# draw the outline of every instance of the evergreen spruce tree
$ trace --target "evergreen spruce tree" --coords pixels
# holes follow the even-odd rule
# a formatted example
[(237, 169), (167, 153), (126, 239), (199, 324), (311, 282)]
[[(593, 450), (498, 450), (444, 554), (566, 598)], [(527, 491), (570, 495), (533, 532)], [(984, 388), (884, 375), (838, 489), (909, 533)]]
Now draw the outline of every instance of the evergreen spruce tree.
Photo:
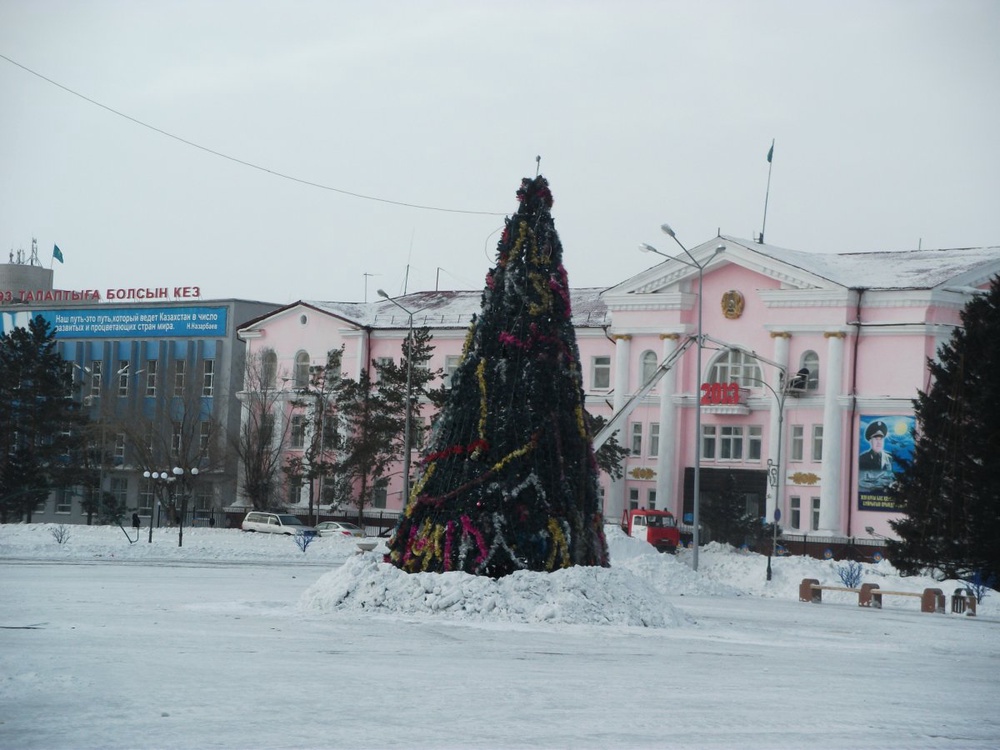
[(54, 329), (40, 316), (30, 319), (27, 327), (18, 327), (0, 337), (0, 523), (25, 517), (30, 520), (32, 509), (55, 488), (67, 486), (75, 479), (68, 464), (72, 454), (79, 449), (82, 441), (81, 427), (86, 420), (72, 400), (72, 380), (67, 364), (57, 351)]
[(450, 396), (436, 422), (418, 477), (389, 545), (391, 562), (405, 571), (458, 571), (498, 577), (520, 570), (549, 571), (575, 565), (608, 565), (608, 556), (598, 491), (597, 465), (585, 419), (581, 367), (571, 316), (568, 279), (562, 263), (562, 247), (550, 213), (552, 198), (545, 178), (524, 179), (517, 194), (521, 207), (508, 219), (498, 246), (497, 265), (488, 273), (480, 312), (470, 326), (460, 364), (453, 376)]
[(904, 573), (916, 574), (928, 568), (947, 578), (972, 578), (978, 571), (984, 580), (991, 574), (1000, 577), (1000, 443), (1000, 391), (996, 374), (1000, 371), (1000, 277), (996, 277), (988, 293), (974, 297), (962, 312), (962, 327), (955, 329), (950, 341), (939, 349), (939, 361), (929, 361), (932, 386), (915, 400), (916, 434), (913, 459), (906, 463), (893, 493), (905, 517), (889, 523), (901, 540), (887, 542), (887, 551), (892, 563)]

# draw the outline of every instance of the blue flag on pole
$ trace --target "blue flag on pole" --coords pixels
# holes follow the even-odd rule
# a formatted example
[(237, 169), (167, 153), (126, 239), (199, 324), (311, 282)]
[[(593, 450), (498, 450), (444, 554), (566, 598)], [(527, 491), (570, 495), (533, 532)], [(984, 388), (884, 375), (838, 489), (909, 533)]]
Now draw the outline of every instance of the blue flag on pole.
[(61, 263), (65, 263), (64, 262), (63, 256), (61, 251), (56, 244), (54, 245), (53, 254), (53, 258)]
[(772, 140), (772, 144), (767, 154), (767, 162), (770, 163), (772, 162), (773, 153), (774, 147), (774, 143)]

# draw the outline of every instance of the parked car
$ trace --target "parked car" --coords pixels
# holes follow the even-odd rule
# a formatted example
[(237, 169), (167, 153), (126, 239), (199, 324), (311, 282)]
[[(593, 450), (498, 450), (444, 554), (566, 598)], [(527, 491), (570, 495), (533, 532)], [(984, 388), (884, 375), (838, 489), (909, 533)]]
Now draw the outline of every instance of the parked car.
[(255, 511), (250, 511), (245, 517), (241, 524), (242, 530), (248, 532), (276, 533), (287, 535), (303, 534), (309, 536), (314, 536), (318, 534), (317, 530), (313, 527), (304, 525), (295, 515)]
[(365, 531), (357, 525), (347, 522), (324, 521), (318, 524), (315, 528), (320, 536), (331, 535), (342, 535), (356, 537), (366, 537)]

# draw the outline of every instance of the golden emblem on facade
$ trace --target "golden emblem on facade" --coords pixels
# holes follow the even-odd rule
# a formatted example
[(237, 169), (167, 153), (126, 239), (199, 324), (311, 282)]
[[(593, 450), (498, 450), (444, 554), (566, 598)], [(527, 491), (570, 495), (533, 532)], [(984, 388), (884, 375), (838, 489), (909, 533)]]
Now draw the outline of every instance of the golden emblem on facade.
[(790, 475), (789, 479), (792, 484), (799, 485), (815, 485), (820, 481), (820, 477), (814, 473), (808, 472), (797, 472)]
[(631, 470), (629, 473), (633, 478), (647, 480), (652, 479), (656, 476), (656, 472), (652, 469), (648, 468), (640, 468), (638, 467)]
[(722, 312), (727, 319), (738, 319), (743, 313), (745, 302), (743, 295), (738, 290), (730, 290), (723, 294), (721, 301)]

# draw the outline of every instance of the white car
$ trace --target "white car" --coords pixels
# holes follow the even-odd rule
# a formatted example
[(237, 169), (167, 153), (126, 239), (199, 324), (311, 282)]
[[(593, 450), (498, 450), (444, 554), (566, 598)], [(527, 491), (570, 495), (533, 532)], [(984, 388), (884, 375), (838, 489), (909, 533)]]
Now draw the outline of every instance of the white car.
[(340, 535), (363, 538), (367, 535), (364, 530), (356, 525), (348, 522), (325, 521), (320, 523), (316, 526), (316, 530), (320, 536), (336, 535)]
[(242, 530), (248, 532), (276, 533), (287, 535), (303, 534), (307, 536), (314, 536), (318, 533), (315, 528), (305, 525), (296, 517), (290, 514), (250, 511), (241, 523)]

